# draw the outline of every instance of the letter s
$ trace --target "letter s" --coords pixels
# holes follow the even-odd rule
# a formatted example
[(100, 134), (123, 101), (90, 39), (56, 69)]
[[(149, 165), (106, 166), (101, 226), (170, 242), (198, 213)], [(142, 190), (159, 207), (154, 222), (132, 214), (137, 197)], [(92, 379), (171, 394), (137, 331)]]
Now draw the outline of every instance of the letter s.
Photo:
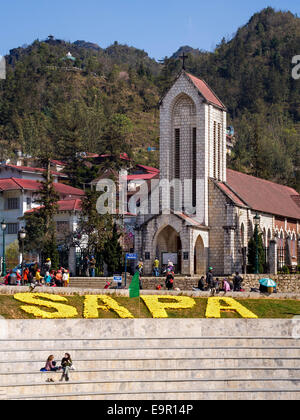
[(44, 293), (20, 293), (15, 295), (14, 294), (14, 299), (24, 303), (46, 307), (47, 308), (56, 309), (56, 312), (50, 312), (42, 310), (36, 306), (21, 306), (21, 309), (27, 313), (33, 315), (38, 318), (49, 319), (61, 319), (72, 318), (76, 317), (78, 313), (75, 307), (56, 302), (67, 302), (67, 299), (61, 296), (48, 294)]

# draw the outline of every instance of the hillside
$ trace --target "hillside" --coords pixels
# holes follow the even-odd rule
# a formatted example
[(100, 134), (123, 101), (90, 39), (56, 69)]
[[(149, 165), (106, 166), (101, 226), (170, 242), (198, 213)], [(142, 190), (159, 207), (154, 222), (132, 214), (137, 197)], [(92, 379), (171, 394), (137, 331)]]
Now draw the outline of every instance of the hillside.
[[(300, 191), (300, 81), (296, 81), (291, 77), (293, 56), (300, 54), (300, 19), (289, 12), (277, 12), (270, 7), (256, 14), (229, 40), (223, 39), (213, 52), (207, 52), (187, 46), (182, 47), (161, 64), (150, 58), (145, 51), (116, 43), (105, 49), (93, 42), (79, 41), (71, 44), (51, 37), (44, 41), (35, 41), (30, 47), (13, 49), (7, 58), (8, 64), (8, 79), (0, 83), (0, 140), (1, 144), (0, 159), (20, 146), (26, 154), (39, 154), (41, 142), (54, 150), (57, 157), (63, 157), (66, 152), (63, 145), (65, 141), (74, 142), (75, 149), (101, 153), (108, 148), (104, 137), (109, 125), (109, 117), (120, 114), (127, 117), (126, 124), (132, 126), (126, 137), (126, 145), (141, 162), (158, 166), (158, 154), (146, 153), (147, 146), (158, 147), (159, 125), (158, 100), (170, 86), (181, 68), (181, 62), (178, 58), (184, 51), (189, 57), (185, 64), (189, 72), (204, 79), (213, 89), (227, 106), (229, 114), (228, 124), (235, 127), (238, 141), (229, 163), (231, 168), (295, 187)], [(70, 71), (71, 63), (63, 59), (69, 51), (76, 60), (72, 65), (77, 69)]]
[[(0, 82), (0, 134), (1, 144), (0, 159), (8, 156), (16, 149), (22, 148), (25, 154), (36, 155), (43, 151), (46, 143), (59, 159), (65, 156), (64, 141), (73, 138), (78, 151), (104, 152), (102, 141), (110, 117), (124, 113), (134, 128), (128, 137), (128, 145), (133, 149), (141, 147), (144, 151), (147, 146), (158, 146), (158, 111), (159, 91), (153, 80), (160, 66), (144, 52), (131, 47), (115, 44), (105, 50), (95, 44), (79, 41), (72, 44), (51, 37), (44, 41), (35, 41), (30, 47), (13, 49), (7, 58), (8, 68), (7, 80)], [(75, 59), (75, 62), (64, 59), (69, 51)]]

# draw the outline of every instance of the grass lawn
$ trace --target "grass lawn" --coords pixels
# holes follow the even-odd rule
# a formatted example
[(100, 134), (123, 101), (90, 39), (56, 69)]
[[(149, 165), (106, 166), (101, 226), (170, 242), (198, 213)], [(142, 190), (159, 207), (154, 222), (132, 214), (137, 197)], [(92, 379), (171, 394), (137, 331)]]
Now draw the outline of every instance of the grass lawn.
[[(289, 319), (300, 314), (300, 301), (295, 300), (269, 299), (238, 299), (236, 300), (254, 313), (260, 318), (268, 318)], [(12, 295), (0, 295), (0, 316), (6, 319), (36, 319), (33, 315), (28, 314), (20, 308), (24, 304), (14, 299)], [(136, 318), (151, 318), (151, 314), (143, 301), (138, 298), (130, 299), (126, 297), (115, 296), (110, 296), (122, 306), (126, 307), (132, 314)], [(169, 318), (205, 318), (207, 302), (207, 298), (194, 298), (196, 304), (192, 309), (180, 310), (167, 310)], [(76, 307), (78, 314), (78, 318), (83, 318), (84, 296), (73, 295), (75, 296), (66, 296), (67, 300), (66, 304)], [(107, 312), (99, 310), (99, 318), (108, 318), (119, 319), (118, 315), (112, 311)], [(238, 314), (230, 312), (222, 312), (222, 318), (241, 318)], [(51, 312), (51, 309), (40, 307), (43, 310)]]

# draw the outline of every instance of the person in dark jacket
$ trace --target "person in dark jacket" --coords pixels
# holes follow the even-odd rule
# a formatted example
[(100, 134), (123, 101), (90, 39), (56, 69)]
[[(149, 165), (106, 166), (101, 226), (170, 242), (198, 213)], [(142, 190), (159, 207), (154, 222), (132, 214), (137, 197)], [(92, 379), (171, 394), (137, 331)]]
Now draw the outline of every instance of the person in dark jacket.
[(199, 281), (198, 284), (198, 289), (201, 291), (205, 291), (205, 280), (204, 276), (202, 276)]
[(64, 381), (62, 380), (65, 379), (65, 381), (69, 381), (69, 371), (73, 364), (72, 361), (71, 357), (69, 353), (65, 353), (65, 355), (61, 362), (61, 366), (63, 370), (63, 373), (61, 378), (60, 381)]
[(213, 279), (214, 281), (213, 274), (213, 269), (214, 268), (210, 267), (206, 277), (206, 282), (208, 290), (210, 290), (213, 286)]
[(243, 282), (243, 278), (239, 275), (239, 271), (238, 273), (237, 271), (233, 281), (234, 285), (234, 291), (239, 292), (241, 291), (241, 287)]
[(166, 287), (168, 290), (172, 290), (174, 286), (174, 272), (170, 270), (168, 270), (166, 278)]

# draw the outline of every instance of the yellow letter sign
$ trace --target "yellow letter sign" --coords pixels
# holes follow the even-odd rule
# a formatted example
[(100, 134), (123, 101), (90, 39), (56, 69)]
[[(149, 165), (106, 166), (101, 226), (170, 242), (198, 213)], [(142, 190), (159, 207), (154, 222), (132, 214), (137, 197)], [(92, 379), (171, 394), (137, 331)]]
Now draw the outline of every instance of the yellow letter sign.
[(31, 314), (38, 318), (49, 319), (61, 319), (72, 318), (76, 317), (78, 313), (75, 307), (56, 302), (67, 302), (67, 299), (61, 296), (43, 293), (20, 293), (14, 295), (14, 299), (15, 299), (24, 303), (31, 304), (53, 309), (57, 310), (54, 312), (42, 311), (39, 307), (35, 306), (21, 306), (22, 310), (29, 314)]
[[(118, 314), (120, 318), (134, 318), (132, 314), (126, 308), (121, 306), (112, 298), (106, 295), (86, 295), (84, 303), (84, 318), (89, 319), (96, 319), (100, 317), (98, 311), (101, 310), (107, 311), (111, 310)], [(101, 300), (104, 305), (99, 305), (98, 300)]]
[[(141, 297), (151, 313), (153, 318), (168, 318), (167, 309), (171, 310), (190, 309), (195, 306), (195, 301), (193, 298), (182, 296), (169, 296), (143, 295)], [(165, 302), (159, 301), (161, 300), (168, 300)]]
[[(206, 312), (206, 318), (221, 318), (221, 311), (230, 311), (238, 313), (242, 318), (256, 319), (259, 317), (238, 302), (232, 298), (226, 297), (221, 298), (217, 297), (211, 297), (213, 298), (208, 298), (208, 302)], [(227, 305), (222, 304), (223, 301)]]

